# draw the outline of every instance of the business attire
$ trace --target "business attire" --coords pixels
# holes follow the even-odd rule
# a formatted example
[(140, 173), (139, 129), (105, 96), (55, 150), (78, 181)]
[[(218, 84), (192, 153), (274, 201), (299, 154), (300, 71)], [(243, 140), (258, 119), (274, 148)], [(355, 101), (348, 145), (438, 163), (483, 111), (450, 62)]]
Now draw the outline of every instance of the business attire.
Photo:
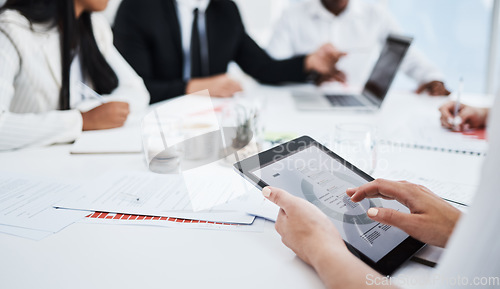
[[(74, 84), (82, 74), (71, 73), (70, 93), (71, 110), (59, 110), (59, 101), (60, 89), (62, 85), (60, 35), (57, 28), (41, 24), (34, 24), (32, 29), (28, 20), (18, 12), (13, 10), (7, 10), (0, 14), (0, 63), (2, 67), (0, 71), (0, 150), (5, 150), (69, 142), (75, 140), (82, 133), (82, 113), (102, 104), (97, 100), (82, 100), (80, 95), (75, 95), (75, 89)], [(142, 110), (147, 107), (149, 100), (149, 95), (142, 80), (120, 55), (113, 45), (112, 32), (106, 21), (97, 15), (92, 15), (93, 28), (97, 44), (101, 52), (119, 78), (119, 85), (110, 95), (104, 96), (107, 101), (124, 101), (129, 103), (132, 112)], [(77, 56), (71, 68), (72, 72), (80, 72)]]
[[(135, 0), (124, 0), (117, 13), (114, 29), (115, 37), (115, 45), (124, 57), (144, 80), (151, 95), (151, 104), (156, 102), (180, 95), (185, 94), (187, 84), (190, 78), (216, 75), (226, 73), (229, 62), (234, 61), (247, 73), (259, 81), (270, 84), (285, 82), (299, 82), (305, 80), (304, 63), (305, 56), (299, 55), (289, 59), (278, 61), (271, 58), (246, 32), (239, 12), (234, 2), (225, 0), (211, 0), (205, 10), (201, 9), (194, 11), (192, 19), (197, 21), (196, 25), (185, 25), (191, 23), (183, 15), (182, 0), (149, 0), (146, 6), (143, 1)], [(189, 47), (197, 53), (186, 53), (187, 39), (191, 40)], [(196, 35), (192, 37), (186, 36), (186, 31), (196, 31)], [(189, 56), (191, 64), (187, 67), (186, 60)]]
[[(390, 33), (402, 34), (400, 28), (390, 13), (378, 5), (356, 0), (350, 0), (345, 10), (337, 16), (327, 10), (319, 0), (308, 0), (294, 5), (285, 11), (276, 25), (270, 42), (267, 48), (268, 53), (278, 59), (284, 59), (295, 55), (306, 54), (314, 51), (325, 43), (331, 43), (339, 49), (348, 53), (338, 64), (338, 68), (346, 73), (349, 83), (362, 84), (367, 78), (384, 44), (387, 37)], [(414, 48), (410, 49), (401, 66), (401, 70), (421, 84), (433, 81), (443, 81), (443, 75)]]

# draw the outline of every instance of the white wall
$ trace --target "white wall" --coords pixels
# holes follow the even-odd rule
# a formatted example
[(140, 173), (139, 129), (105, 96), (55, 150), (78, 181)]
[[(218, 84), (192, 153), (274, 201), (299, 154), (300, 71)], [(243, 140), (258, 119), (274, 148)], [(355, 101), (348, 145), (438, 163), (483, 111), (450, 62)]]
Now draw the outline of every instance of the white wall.
[(289, 4), (290, 0), (233, 0), (237, 3), (248, 33), (261, 45), (265, 46), (268, 42), (272, 32), (272, 28), (274, 24), (279, 18), (282, 12)]

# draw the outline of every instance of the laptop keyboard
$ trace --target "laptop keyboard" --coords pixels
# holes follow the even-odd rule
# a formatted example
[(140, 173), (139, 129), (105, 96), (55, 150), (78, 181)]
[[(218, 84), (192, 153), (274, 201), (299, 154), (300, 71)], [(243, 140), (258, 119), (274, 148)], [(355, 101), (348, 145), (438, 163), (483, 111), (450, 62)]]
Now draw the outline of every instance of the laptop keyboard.
[(326, 95), (327, 98), (333, 106), (342, 106), (346, 107), (355, 106), (364, 106), (357, 98), (352, 95)]

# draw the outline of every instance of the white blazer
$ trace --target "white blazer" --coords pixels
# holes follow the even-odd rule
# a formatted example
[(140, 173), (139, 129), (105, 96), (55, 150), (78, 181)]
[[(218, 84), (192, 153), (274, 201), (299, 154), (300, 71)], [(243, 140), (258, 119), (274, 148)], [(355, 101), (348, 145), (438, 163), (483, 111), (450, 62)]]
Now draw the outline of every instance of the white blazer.
[[(30, 25), (29, 20), (16, 11), (8, 10), (0, 14), (0, 93), (0, 151), (27, 147), (74, 141), (82, 133), (82, 119), (81, 112), (87, 111), (99, 105), (98, 100), (86, 101), (67, 111), (58, 111), (61, 82), (61, 61), (60, 36), (57, 28), (39, 24)], [(131, 112), (144, 110), (149, 102), (149, 94), (142, 80), (121, 56), (114, 46), (112, 32), (106, 20), (97, 15), (92, 15), (93, 28), (97, 44), (103, 55), (117, 75), (119, 80), (119, 86), (105, 99), (125, 101), (130, 104)]]
[[(390, 33), (401, 33), (399, 26), (391, 14), (380, 5), (373, 4), (358, 0), (350, 0), (346, 9), (338, 17), (329, 12), (322, 4), (320, 0), (310, 0), (293, 5), (284, 12), (276, 25), (267, 50), (274, 58), (283, 59), (302, 54), (308, 54), (313, 52), (325, 43), (331, 43), (341, 50), (345, 51), (349, 54), (338, 62), (339, 69), (345, 72), (350, 84), (363, 85), (367, 78), (384, 44), (387, 37)], [(413, 47), (411, 47), (402, 64), (401, 70), (421, 84), (436, 80), (443, 81), (443, 76), (438, 69)]]

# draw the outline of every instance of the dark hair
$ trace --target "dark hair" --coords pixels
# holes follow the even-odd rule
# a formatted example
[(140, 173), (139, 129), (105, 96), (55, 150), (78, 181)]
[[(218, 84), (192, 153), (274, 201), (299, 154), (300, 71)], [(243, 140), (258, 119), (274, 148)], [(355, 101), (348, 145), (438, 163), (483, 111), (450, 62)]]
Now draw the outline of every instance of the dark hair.
[(70, 105), (70, 69), (76, 47), (79, 47), (81, 63), (82, 75), (89, 78), (97, 93), (104, 94), (108, 94), (118, 87), (118, 77), (111, 67), (107, 62), (97, 46), (93, 31), (90, 12), (83, 12), (76, 20), (73, 0), (8, 0), (0, 9), (0, 13), (5, 10), (10, 9), (17, 10), (32, 23), (50, 23), (54, 26), (58, 27), (60, 33), (61, 41), (62, 84), (60, 92), (59, 107), (62, 110), (68, 110)]

